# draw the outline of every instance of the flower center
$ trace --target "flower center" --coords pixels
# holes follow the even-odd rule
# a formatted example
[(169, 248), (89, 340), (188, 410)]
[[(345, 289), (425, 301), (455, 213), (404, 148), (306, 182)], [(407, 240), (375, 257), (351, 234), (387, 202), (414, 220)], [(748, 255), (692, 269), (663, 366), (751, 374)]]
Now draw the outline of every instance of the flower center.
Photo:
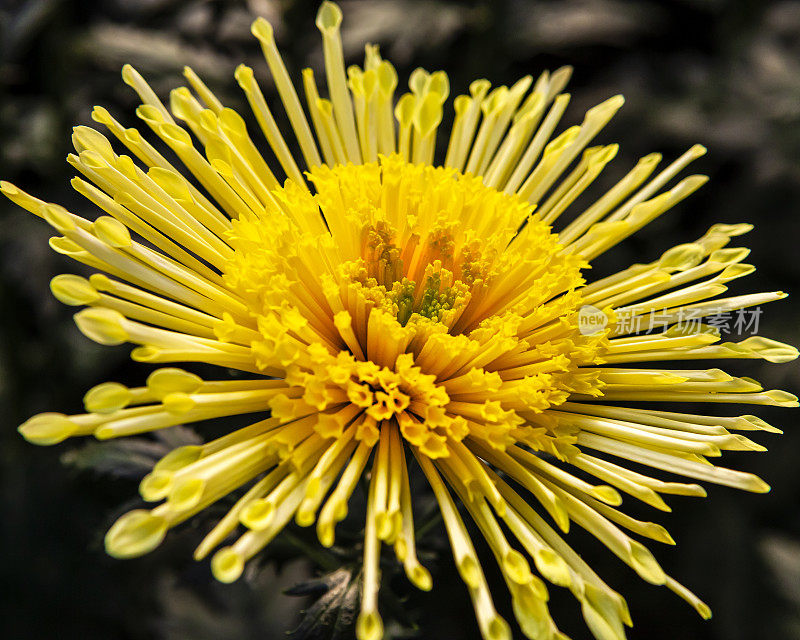
[(296, 390), (274, 398), (272, 414), (291, 419), (322, 410), (325, 416), (315, 429), (327, 437), (341, 436), (351, 426), (359, 441), (379, 438), (381, 422), (395, 421), (405, 437), (433, 456), (444, 455), (446, 438), (463, 439), (469, 431), (509, 438), (530, 416), (564, 400), (573, 388), (591, 389), (591, 381), (583, 380), (577, 366), (595, 358), (603, 338), (581, 336), (577, 328), (581, 259), (566, 253), (526, 201), (485, 186), (480, 179), (445, 168), (409, 164), (394, 156), (371, 164), (313, 168), (309, 174), (316, 191), (314, 195), (290, 181), (273, 193), (275, 211), (235, 220), (231, 238), (235, 253), (225, 274), (226, 283), (242, 297), (259, 323), (251, 345), (259, 365), (266, 374), (283, 377)]
[(566, 278), (577, 283), (579, 275), (575, 264), (557, 260), (557, 237), (532, 213), (533, 207), (520, 199), (484, 186), (481, 179), (444, 168), (409, 164), (393, 156), (375, 164), (315, 169), (312, 173), (318, 206), (340, 251), (339, 274), (375, 306), (389, 312), (403, 326), (433, 322), (443, 324), (451, 334), (466, 333), (488, 317), (504, 311), (515, 295), (521, 296), (536, 274), (542, 291), (547, 282)]

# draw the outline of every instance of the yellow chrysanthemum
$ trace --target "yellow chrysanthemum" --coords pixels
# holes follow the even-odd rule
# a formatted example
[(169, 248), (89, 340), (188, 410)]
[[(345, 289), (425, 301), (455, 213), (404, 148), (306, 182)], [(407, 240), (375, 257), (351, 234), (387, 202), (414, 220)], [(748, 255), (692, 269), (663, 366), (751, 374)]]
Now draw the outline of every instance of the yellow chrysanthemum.
[(624, 101), (618, 95), (588, 111), (583, 122), (552, 137), (568, 102), (568, 67), (493, 89), (482, 79), (453, 101), (455, 117), (443, 164), (435, 164), (437, 134), (450, 91), (446, 74), (414, 71), (408, 92), (395, 101), (396, 72), (370, 45), (363, 68), (343, 66), (339, 8), (326, 1), (316, 19), (323, 38), (328, 99), (320, 98), (311, 69), (302, 72), (308, 119), (265, 20), (253, 23), (307, 170), (291, 154), (250, 68), (241, 65), (235, 73), (277, 163), (260, 155), (241, 116), (223, 105), (191, 70), (166, 108), (135, 70), (125, 66), (122, 76), (144, 102), (135, 112), (186, 167), (189, 179), (134, 128), (125, 128), (100, 106), (92, 114), (132, 156), (88, 126), (74, 129), (74, 188), (104, 212), (92, 222), (2, 182), (2, 193), (56, 228), (53, 249), (99, 271), (89, 278), (63, 274), (52, 281), (53, 294), (65, 304), (89, 306), (74, 316), (82, 333), (103, 345), (134, 343), (133, 360), (150, 363), (201, 362), (252, 375), (208, 382), (180, 368), (157, 368), (138, 389), (107, 382), (87, 392), (84, 415), (39, 414), (19, 428), (25, 439), (49, 445), (80, 434), (109, 439), (224, 416), (251, 414), (257, 422), (210, 442), (171, 451), (140, 484), (142, 498), (162, 504), (123, 515), (106, 535), (107, 552), (118, 557), (138, 556), (155, 548), (169, 530), (241, 486), (250, 487), (203, 541), (194, 555), (203, 559), (243, 524), (246, 532), (212, 556), (212, 571), (223, 583), (238, 579), (245, 564), (290, 522), (316, 527), (321, 545), (330, 546), (358, 480), (369, 473), (359, 639), (374, 640), (383, 636), (378, 607), (381, 545), (391, 546), (413, 585), (428, 591), (433, 581), (416, 557), (409, 474), (415, 458), (437, 499), (460, 575), (469, 588), (481, 632), (489, 640), (511, 637), (508, 625), (499, 617), (461, 514), (469, 513), (495, 554), (524, 634), (533, 639), (563, 638), (548, 613), (546, 581), (572, 591), (594, 636), (603, 640), (621, 638), (630, 619), (624, 599), (606, 585), (560, 536), (574, 521), (652, 584), (664, 584), (708, 617), (707, 605), (664, 572), (646, 547), (625, 531), (672, 545), (670, 535), (658, 524), (638, 521), (618, 510), (622, 492), (666, 512), (662, 494), (706, 495), (700, 485), (663, 481), (626, 468), (625, 460), (699, 480), (760, 492), (769, 487), (753, 475), (714, 466), (707, 460), (725, 450), (764, 450), (734, 430), (779, 431), (753, 416), (721, 417), (621, 407), (626, 401), (715, 402), (797, 406), (796, 397), (714, 369), (648, 368), (657, 362), (755, 357), (782, 363), (798, 356), (792, 347), (759, 336), (722, 344), (718, 330), (696, 319), (782, 299), (782, 292), (718, 298), (728, 281), (751, 273), (746, 249), (726, 246), (751, 225), (715, 225), (700, 240), (672, 248), (656, 260), (586, 284), (585, 271), (591, 261), (675, 205), (707, 181), (702, 175), (667, 184), (705, 149), (697, 145), (649, 180), (661, 157), (649, 154), (586, 210), (570, 206), (616, 155), (617, 145), (587, 147)]

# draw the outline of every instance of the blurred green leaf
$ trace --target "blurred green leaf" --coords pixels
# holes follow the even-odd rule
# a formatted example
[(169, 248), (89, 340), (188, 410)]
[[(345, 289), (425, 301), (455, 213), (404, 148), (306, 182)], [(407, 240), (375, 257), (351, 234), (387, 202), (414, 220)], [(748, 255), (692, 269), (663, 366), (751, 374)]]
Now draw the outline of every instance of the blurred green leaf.
[(285, 591), (288, 595), (317, 597), (316, 601), (303, 612), (300, 624), (289, 636), (292, 640), (341, 640), (352, 637), (359, 604), (360, 587), (359, 580), (355, 578), (351, 569), (342, 568), (318, 578), (301, 583)]
[(64, 453), (61, 458), (62, 462), (81, 471), (91, 471), (97, 474), (130, 479), (138, 479), (150, 471), (157, 461), (172, 449), (180, 446), (200, 443), (200, 439), (190, 427), (176, 426), (155, 432), (153, 438), (133, 437), (103, 442), (91, 442), (83, 446)]

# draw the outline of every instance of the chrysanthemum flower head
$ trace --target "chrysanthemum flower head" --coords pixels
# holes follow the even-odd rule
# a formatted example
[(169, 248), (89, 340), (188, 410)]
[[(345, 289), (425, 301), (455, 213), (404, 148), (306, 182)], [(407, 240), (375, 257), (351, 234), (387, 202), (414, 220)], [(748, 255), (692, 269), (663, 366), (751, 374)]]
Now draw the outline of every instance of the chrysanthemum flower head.
[[(304, 104), (280, 57), (268, 22), (253, 23), (292, 130), (280, 131), (252, 69), (241, 65), (234, 74), (250, 105), (257, 128), (220, 102), (193, 71), (186, 69), (188, 85), (171, 92), (168, 110), (137, 72), (126, 65), (122, 77), (143, 100), (136, 114), (163, 144), (155, 146), (135, 128), (126, 128), (102, 107), (92, 114), (116, 142), (90, 127), (74, 128), (73, 187), (102, 211), (92, 222), (2, 182), (2, 193), (56, 228), (51, 247), (96, 271), (89, 278), (64, 274), (52, 280), (52, 293), (65, 304), (88, 307), (74, 315), (80, 331), (103, 345), (135, 344), (132, 359), (145, 363), (203, 363), (221, 367), (220, 380), (205, 380), (179, 367), (154, 368), (141, 388), (106, 382), (87, 392), (84, 415), (39, 414), (19, 428), (25, 439), (53, 445), (71, 436), (120, 437), (226, 416), (250, 414), (253, 423), (202, 445), (180, 447), (167, 454), (140, 483), (141, 497), (159, 506), (127, 512), (107, 533), (106, 548), (115, 557), (134, 557), (156, 548), (168, 531), (233, 491), (247, 489), (198, 546), (197, 559), (210, 555), (214, 576), (227, 583), (291, 521), (316, 528), (321, 545), (331, 546), (359, 479), (370, 478), (364, 530), (360, 640), (382, 637), (378, 600), (382, 546), (391, 547), (413, 585), (431, 590), (433, 578), (417, 559), (410, 478), (421, 471), (438, 503), (459, 573), (468, 587), (481, 632), (487, 640), (511, 638), (510, 627), (497, 613), (463, 517), (473, 520), (501, 567), (522, 632), (531, 639), (562, 638), (547, 610), (548, 584), (571, 590), (593, 635), (602, 640), (622, 638), (631, 620), (624, 602), (561, 537), (573, 523), (587, 530), (647, 582), (668, 587), (708, 617), (707, 605), (665, 573), (640, 538), (673, 544), (667, 530), (619, 511), (623, 494), (666, 512), (665, 494), (705, 496), (701, 485), (659, 479), (626, 467), (628, 461), (674, 474), (760, 493), (769, 487), (754, 475), (715, 466), (708, 460), (726, 450), (764, 450), (738, 431), (778, 431), (755, 416), (712, 416), (628, 407), (638, 401), (737, 403), (796, 406), (796, 397), (716, 369), (693, 369), (659, 362), (739, 358), (786, 362), (798, 356), (794, 348), (756, 335), (731, 344), (701, 318), (782, 299), (781, 292), (721, 297), (728, 281), (750, 274), (746, 249), (727, 246), (751, 225), (716, 224), (702, 238), (603, 278), (586, 282), (590, 262), (683, 200), (707, 180), (702, 176), (672, 179), (705, 150), (696, 145), (657, 174), (660, 154), (646, 155), (608, 191), (587, 204), (579, 198), (617, 153), (617, 145), (588, 146), (624, 102), (618, 95), (588, 111), (582, 123), (556, 133), (567, 102), (568, 67), (493, 89), (482, 79), (452, 101), (445, 72), (414, 71), (407, 92), (396, 99), (397, 75), (375, 46), (367, 46), (364, 66), (345, 69), (339, 32), (341, 11), (326, 1), (316, 19), (324, 41), (326, 98), (321, 97), (312, 70), (303, 71)], [(445, 154), (438, 129), (455, 112)], [(263, 157), (254, 139), (259, 128), (271, 151)]]

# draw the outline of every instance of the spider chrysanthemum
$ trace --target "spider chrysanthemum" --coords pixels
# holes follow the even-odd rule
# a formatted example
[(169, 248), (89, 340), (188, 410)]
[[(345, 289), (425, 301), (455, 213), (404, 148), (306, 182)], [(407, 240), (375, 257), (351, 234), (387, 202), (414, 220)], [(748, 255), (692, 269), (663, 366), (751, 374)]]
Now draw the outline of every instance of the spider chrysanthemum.
[[(413, 585), (430, 590), (432, 577), (417, 559), (410, 478), (415, 459), (438, 503), (459, 573), (466, 583), (484, 639), (511, 638), (509, 626), (497, 613), (463, 517), (471, 518), (491, 548), (509, 589), (520, 628), (530, 639), (563, 638), (548, 613), (548, 583), (571, 590), (592, 633), (601, 640), (622, 638), (630, 617), (624, 599), (604, 583), (562, 537), (572, 523), (586, 529), (647, 582), (665, 585), (708, 617), (707, 605), (664, 572), (640, 538), (673, 543), (665, 529), (620, 512), (622, 494), (668, 512), (662, 494), (705, 496), (701, 485), (664, 480), (627, 468), (626, 462), (759, 493), (769, 489), (760, 478), (709, 463), (724, 450), (764, 450), (737, 430), (778, 431), (755, 416), (724, 417), (627, 407), (639, 401), (797, 405), (795, 396), (716, 369), (662, 368), (661, 362), (755, 357), (781, 363), (797, 357), (795, 348), (756, 335), (732, 344), (701, 317), (745, 309), (784, 297), (780, 292), (720, 298), (726, 282), (751, 273), (747, 249), (726, 246), (750, 224), (716, 224), (699, 240), (672, 248), (656, 259), (587, 283), (589, 263), (700, 188), (707, 178), (695, 175), (668, 185), (704, 149), (696, 145), (652, 178), (661, 156), (646, 155), (606, 193), (586, 206), (578, 198), (616, 155), (617, 145), (588, 146), (623, 103), (619, 95), (589, 110), (581, 124), (555, 133), (567, 104), (568, 67), (493, 89), (480, 79), (452, 103), (455, 115), (445, 155), (437, 162), (437, 129), (449, 108), (447, 75), (416, 70), (409, 79), (410, 91), (395, 100), (396, 72), (370, 45), (363, 66), (345, 69), (339, 32), (341, 11), (326, 1), (316, 19), (324, 41), (326, 98), (320, 97), (312, 70), (303, 71), (304, 106), (277, 51), (270, 24), (260, 19), (253, 24), (292, 130), (280, 131), (251, 69), (240, 65), (235, 74), (271, 152), (263, 157), (242, 117), (219, 101), (190, 68), (185, 73), (189, 86), (172, 91), (168, 110), (135, 70), (125, 66), (122, 77), (143, 100), (136, 114), (169, 149), (164, 155), (135, 128), (126, 128), (100, 106), (91, 114), (117, 141), (85, 126), (74, 129), (74, 188), (102, 211), (92, 222), (2, 182), (2, 193), (56, 228), (51, 247), (98, 271), (88, 278), (64, 274), (52, 280), (52, 291), (62, 303), (88, 306), (74, 316), (80, 331), (100, 344), (134, 343), (133, 360), (148, 363), (196, 362), (219, 366), (221, 379), (207, 381), (180, 368), (157, 368), (139, 388), (108, 382), (87, 392), (84, 415), (39, 414), (20, 427), (23, 437), (36, 444), (55, 444), (70, 436), (120, 437), (219, 417), (249, 414), (253, 424), (199, 446), (180, 447), (165, 456), (139, 486), (143, 499), (161, 504), (122, 515), (106, 535), (107, 552), (118, 557), (140, 556), (158, 545), (169, 530), (240, 487), (247, 489), (201, 543), (195, 556), (209, 556), (215, 577), (227, 583), (293, 519), (300, 527), (315, 525), (321, 545), (330, 546), (360, 478), (368, 477), (359, 639), (375, 640), (383, 636), (378, 604), (381, 547), (391, 547)], [(302, 162), (289, 152), (297, 144)]]

